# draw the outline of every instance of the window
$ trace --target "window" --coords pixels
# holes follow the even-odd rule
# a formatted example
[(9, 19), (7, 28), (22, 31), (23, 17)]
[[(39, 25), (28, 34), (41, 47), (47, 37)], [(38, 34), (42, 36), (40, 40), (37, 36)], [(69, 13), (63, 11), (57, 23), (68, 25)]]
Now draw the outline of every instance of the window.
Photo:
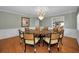
[(53, 27), (58, 24), (61, 26), (64, 26), (64, 16), (59, 16), (55, 17), (52, 17), (52, 27)]

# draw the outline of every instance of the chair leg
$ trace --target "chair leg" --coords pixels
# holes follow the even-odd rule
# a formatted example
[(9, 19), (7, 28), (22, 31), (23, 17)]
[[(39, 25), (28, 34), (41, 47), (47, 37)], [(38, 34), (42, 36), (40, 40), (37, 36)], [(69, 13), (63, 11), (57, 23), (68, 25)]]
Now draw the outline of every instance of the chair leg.
[(49, 46), (48, 48), (48, 52), (51, 53), (50, 48)]
[(51, 45), (49, 43), (48, 47), (48, 51), (50, 54), (51, 50)]
[(36, 47), (34, 50), (34, 53), (36, 53)]
[(58, 53), (59, 52), (59, 48), (57, 48)]
[(61, 38), (61, 45), (63, 45), (62, 40)]
[(26, 43), (25, 46), (24, 52), (26, 52)]
[(62, 41), (62, 37), (60, 40), (61, 45), (63, 45)]
[(34, 43), (34, 53), (36, 53), (36, 45)]
[(58, 47), (57, 45), (57, 50), (59, 53), (59, 43), (57, 43)]

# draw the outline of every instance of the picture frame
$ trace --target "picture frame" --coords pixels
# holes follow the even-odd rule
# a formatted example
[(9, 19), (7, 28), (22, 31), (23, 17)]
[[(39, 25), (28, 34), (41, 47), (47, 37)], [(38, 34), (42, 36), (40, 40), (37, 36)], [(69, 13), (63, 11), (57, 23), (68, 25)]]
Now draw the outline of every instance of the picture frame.
[(30, 25), (30, 18), (25, 17), (21, 17), (21, 26), (24, 27), (29, 27)]

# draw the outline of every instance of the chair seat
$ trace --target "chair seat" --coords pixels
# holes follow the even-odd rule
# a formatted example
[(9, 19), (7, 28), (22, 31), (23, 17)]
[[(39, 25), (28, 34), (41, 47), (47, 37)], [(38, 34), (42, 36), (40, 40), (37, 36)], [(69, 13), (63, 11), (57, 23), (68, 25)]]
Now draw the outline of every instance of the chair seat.
[(50, 39), (51, 38), (45, 38), (47, 37), (43, 38), (44, 41), (48, 43), (49, 43)]
[[(58, 39), (53, 39), (55, 40), (51, 40), (51, 44), (55, 44), (58, 43)], [(49, 43), (50, 39), (51, 38), (43, 38), (44, 41), (48, 43)]]
[(54, 39), (56, 40), (51, 40), (51, 44), (55, 44), (58, 43), (58, 39)]
[[(34, 40), (25, 40), (25, 44), (35, 45), (34, 44)], [(39, 42), (38, 41), (41, 39), (39, 38), (35, 38), (35, 44)]]

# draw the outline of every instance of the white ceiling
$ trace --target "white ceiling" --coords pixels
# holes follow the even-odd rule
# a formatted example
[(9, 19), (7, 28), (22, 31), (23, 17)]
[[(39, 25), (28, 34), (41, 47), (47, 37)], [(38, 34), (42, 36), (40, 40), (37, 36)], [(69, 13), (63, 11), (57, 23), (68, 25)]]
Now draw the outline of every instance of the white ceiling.
[(36, 9), (39, 7), (43, 8), (41, 7), (47, 8), (47, 9), (46, 13), (47, 11), (46, 16), (47, 17), (58, 15), (65, 14), (73, 12), (76, 12), (78, 7), (79, 6), (0, 6), (0, 11), (11, 12), (9, 13), (14, 13), (26, 16), (31, 17), (37, 17)]

